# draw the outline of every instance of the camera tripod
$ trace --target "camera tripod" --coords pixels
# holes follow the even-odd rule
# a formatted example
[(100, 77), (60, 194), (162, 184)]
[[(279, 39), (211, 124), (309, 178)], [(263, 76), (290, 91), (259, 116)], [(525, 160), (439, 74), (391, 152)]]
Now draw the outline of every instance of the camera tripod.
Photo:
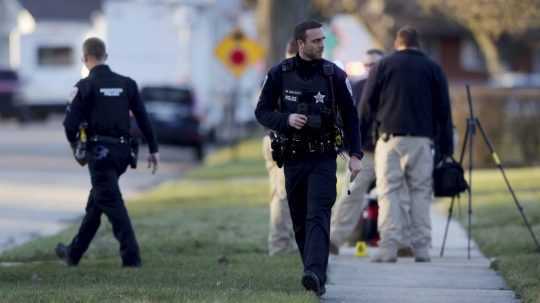
[[(540, 252), (540, 244), (537, 239), (525, 214), (524, 210), (519, 201), (508, 179), (499, 157), (495, 151), (493, 146), (486, 134), (478, 118), (474, 116), (471, 94), (469, 85), (466, 85), (467, 98), (469, 109), (469, 117), (467, 120), (467, 125), (459, 159), (459, 163), (462, 164), (465, 155), (465, 151), (468, 150), (468, 178), (469, 186), (467, 190), (468, 200), (468, 226), (467, 234), (468, 238), (467, 251), (467, 258), (470, 260), (471, 240), (472, 195), (472, 181), (473, 159), (473, 152), (474, 138), (476, 134), (476, 129), (478, 128), (486, 145), (488, 148), (494, 162), (500, 171), (508, 189), (523, 220), (525, 225), (529, 231), (538, 251)], [(450, 205), (442, 244), (440, 254), (443, 258), (450, 221), (452, 217), (454, 204), (456, 198), (459, 199), (459, 195), (452, 197)]]

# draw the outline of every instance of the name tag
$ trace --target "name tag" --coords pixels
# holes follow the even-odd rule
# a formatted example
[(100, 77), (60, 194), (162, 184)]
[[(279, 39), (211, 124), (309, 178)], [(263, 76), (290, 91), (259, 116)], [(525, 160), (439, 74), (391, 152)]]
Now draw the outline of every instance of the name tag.
[(297, 98), (298, 100), (297, 96), (294, 96), (286, 95), (285, 94), (284, 99), (288, 101), (296, 102), (298, 101)]
[(302, 93), (299, 91), (292, 90), (288, 89), (286, 89), (285, 92), (287, 94), (297, 95), (301, 95)]
[(123, 91), (123, 89), (121, 88), (101, 88), (100, 91), (104, 96), (111, 97), (117, 97), (121, 95)]

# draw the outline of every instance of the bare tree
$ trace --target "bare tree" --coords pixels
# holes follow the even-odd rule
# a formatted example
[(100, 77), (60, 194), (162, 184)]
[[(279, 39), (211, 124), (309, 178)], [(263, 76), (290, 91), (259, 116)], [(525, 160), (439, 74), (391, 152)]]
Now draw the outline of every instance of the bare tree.
[[(354, 13), (358, 16), (360, 21), (365, 25), (374, 36), (381, 47), (388, 50), (393, 49), (393, 42), (395, 37), (396, 27), (399, 23), (394, 12), (399, 12), (403, 15), (410, 16), (410, 18), (416, 17), (416, 3), (413, 1), (387, 0), (356, 0), (357, 8)], [(388, 11), (390, 7), (392, 11)]]
[(287, 41), (292, 38), (294, 26), (298, 23), (307, 18), (310, 14), (311, 3), (307, 0), (259, 0), (257, 6), (257, 12), (258, 28), (259, 32), (265, 41), (265, 45), (268, 51), (267, 62), (268, 66), (275, 64), (283, 59)]
[(449, 17), (469, 29), (479, 46), (483, 54), (486, 61), (489, 74), (493, 76), (499, 74), (503, 71), (500, 61), (500, 55), (496, 43), (503, 34), (519, 34), (529, 29), (527, 28), (540, 26), (540, 0), (478, 0), (474, 1), (468, 0), (418, 0), (419, 4), (428, 11), (436, 11), (444, 15)]

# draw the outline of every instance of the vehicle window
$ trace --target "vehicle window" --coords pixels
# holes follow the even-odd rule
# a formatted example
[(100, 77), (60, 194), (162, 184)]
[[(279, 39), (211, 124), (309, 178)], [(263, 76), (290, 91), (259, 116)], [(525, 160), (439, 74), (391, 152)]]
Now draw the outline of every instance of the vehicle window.
[(193, 99), (190, 90), (186, 89), (168, 88), (142, 88), (141, 95), (142, 99), (146, 102), (168, 102), (186, 105), (193, 105)]
[(37, 52), (38, 60), (38, 64), (41, 66), (68, 66), (74, 64), (74, 59), (73, 48), (69, 47), (39, 47)]
[(171, 102), (167, 102), (156, 100), (146, 104), (146, 108), (148, 112), (151, 116), (159, 118), (162, 120), (172, 120), (177, 118), (190, 117), (192, 114), (192, 110), (190, 106), (182, 104), (179, 104)]

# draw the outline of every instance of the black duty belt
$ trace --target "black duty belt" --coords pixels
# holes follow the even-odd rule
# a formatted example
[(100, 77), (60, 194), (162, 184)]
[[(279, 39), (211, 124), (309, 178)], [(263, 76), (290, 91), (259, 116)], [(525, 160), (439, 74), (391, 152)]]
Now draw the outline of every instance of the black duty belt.
[(99, 142), (117, 144), (125, 144), (129, 143), (129, 142), (128, 138), (123, 136), (119, 137), (103, 136), (99, 135), (95, 135), (90, 137), (90, 141), (93, 142)]
[(309, 153), (322, 153), (335, 152), (335, 144), (332, 140), (328, 139), (324, 139), (317, 139), (297, 140), (299, 141), (293, 140), (292, 142), (291, 151), (295, 154), (299, 155)]

